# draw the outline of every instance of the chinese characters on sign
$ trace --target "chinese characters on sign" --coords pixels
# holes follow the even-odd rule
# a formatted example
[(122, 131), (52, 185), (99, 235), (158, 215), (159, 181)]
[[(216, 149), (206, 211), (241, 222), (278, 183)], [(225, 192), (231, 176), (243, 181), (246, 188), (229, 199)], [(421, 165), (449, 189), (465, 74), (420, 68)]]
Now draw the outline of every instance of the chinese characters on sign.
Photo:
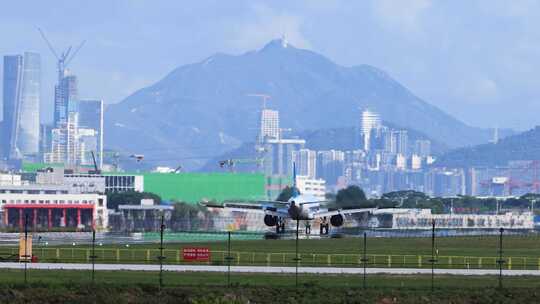
[(187, 248), (183, 248), (183, 260), (186, 261), (209, 261), (210, 259), (210, 249), (205, 247), (185, 247)]

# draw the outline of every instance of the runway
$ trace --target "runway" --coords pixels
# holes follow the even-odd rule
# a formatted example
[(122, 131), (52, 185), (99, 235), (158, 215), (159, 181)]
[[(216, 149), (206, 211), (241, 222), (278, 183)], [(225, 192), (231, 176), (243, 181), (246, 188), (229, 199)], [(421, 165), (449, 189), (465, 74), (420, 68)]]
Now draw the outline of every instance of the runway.
[[(147, 264), (95, 264), (95, 270), (100, 271), (159, 271), (159, 265)], [(278, 267), (256, 266), (230, 266), (231, 272), (240, 273), (258, 273), (291, 274), (296, 272), (295, 267)], [(92, 270), (92, 264), (72, 263), (27, 263), (28, 269), (45, 270)], [(363, 268), (321, 267), (299, 267), (298, 272), (304, 274), (363, 274)], [(164, 270), (170, 272), (227, 272), (227, 266), (197, 265), (163, 265)], [(387, 274), (402, 275), (431, 274), (431, 269), (423, 268), (366, 268), (366, 274)], [(494, 269), (434, 269), (436, 275), (455, 275), (468, 276), (491, 275), (498, 275), (500, 270)], [(503, 270), (503, 276), (540, 276), (540, 270)], [(15, 262), (8, 262), (4, 263), (0, 263), (0, 269), (24, 269), (24, 264)]]

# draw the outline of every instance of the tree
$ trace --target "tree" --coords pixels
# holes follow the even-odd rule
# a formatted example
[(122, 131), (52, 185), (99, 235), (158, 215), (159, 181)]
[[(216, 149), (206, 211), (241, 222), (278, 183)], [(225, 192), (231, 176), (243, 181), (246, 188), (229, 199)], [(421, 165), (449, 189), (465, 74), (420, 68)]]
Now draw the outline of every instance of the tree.
[(128, 192), (123, 192), (107, 193), (107, 209), (113, 209), (117, 210), (119, 205), (127, 205), (125, 204), (139, 205), (142, 199), (153, 199), (155, 204), (161, 204), (161, 197), (158, 195), (150, 192), (146, 192), (126, 191)]
[(402, 190), (398, 191), (395, 191), (386, 193), (382, 195), (381, 199), (383, 199), (392, 201), (396, 202), (400, 204), (410, 201), (415, 203), (419, 201), (424, 201), (429, 200), (429, 197), (425, 194), (424, 193), (412, 190)]
[(374, 206), (374, 204), (368, 201), (364, 192), (362, 189), (355, 185), (351, 185), (344, 189), (339, 190), (336, 196), (336, 206), (339, 208), (348, 208), (359, 207), (361, 208)]
[(286, 202), (292, 197), (293, 193), (293, 187), (286, 186), (281, 192), (275, 201)]

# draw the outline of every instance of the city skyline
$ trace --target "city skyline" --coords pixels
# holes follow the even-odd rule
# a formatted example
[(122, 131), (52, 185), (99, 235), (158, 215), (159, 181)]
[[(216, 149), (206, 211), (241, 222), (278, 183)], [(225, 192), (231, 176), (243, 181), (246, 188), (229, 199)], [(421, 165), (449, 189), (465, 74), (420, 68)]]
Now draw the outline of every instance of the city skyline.
[[(55, 61), (34, 26), (42, 26), (55, 46), (66, 47), (87, 38), (88, 42), (71, 66), (81, 78), (81, 94), (90, 98), (102, 96), (106, 104), (117, 102), (139, 89), (155, 82), (179, 65), (197, 62), (217, 52), (237, 54), (252, 50), (269, 40), (285, 34), (291, 43), (323, 53), (339, 63), (349, 66), (367, 63), (384, 69), (421, 97), (471, 125), (487, 127), (511, 127), (520, 130), (529, 129), (538, 123), (532, 114), (537, 106), (538, 86), (531, 74), (537, 64), (531, 56), (537, 44), (525, 35), (534, 27), (537, 3), (524, 1), (517, 3), (498, 1), (458, 1), (443, 4), (426, 0), (418, 1), (404, 7), (384, 1), (369, 1), (359, 4), (345, 4), (338, 1), (328, 4), (305, 2), (298, 4), (277, 4), (240, 2), (232, 7), (211, 1), (198, 4), (181, 5), (165, 1), (150, 7), (130, 2), (117, 2), (107, 10), (103, 9), (105, 1), (85, 5), (86, 14), (73, 13), (81, 9), (67, 2), (61, 2), (53, 9), (48, 4), (24, 2), (9, 3), (3, 12), (26, 11), (34, 18), (34, 25), (26, 24), (20, 15), (1, 15), (11, 32), (2, 33), (7, 42), (0, 48), (0, 53), (8, 54), (30, 49), (42, 53), (44, 74), (42, 95), (55, 88)], [(220, 6), (235, 13), (237, 18), (217, 17), (203, 8), (210, 4)], [(469, 7), (468, 13), (461, 15), (465, 24), (475, 24), (474, 29), (464, 29), (462, 23), (441, 13), (446, 10), (452, 12), (461, 11), (464, 5)], [(348, 39), (353, 33), (340, 22), (324, 22), (337, 15), (352, 23), (359, 32), (359, 41)], [(488, 24), (505, 24), (507, 30), (494, 35), (489, 26), (464, 21), (482, 18)], [(47, 122), (53, 118), (48, 106), (53, 100), (44, 97), (42, 119)], [(158, 29), (167, 33), (180, 33), (170, 37), (188, 37), (184, 39), (161, 40), (154, 34)], [(146, 20), (146, 27), (137, 34), (128, 33), (140, 18)], [(158, 59), (150, 64), (137, 59), (144, 53)], [(103, 23), (88, 30), (95, 22), (92, 12), (100, 16)], [(362, 14), (362, 21), (350, 20), (351, 14), (346, 11)], [(194, 28), (200, 22), (210, 25), (203, 30)], [(149, 50), (145, 51), (140, 41), (148, 41)], [(192, 31), (198, 33), (200, 39), (190, 39)], [(57, 14), (64, 16), (61, 22), (53, 18)], [(476, 41), (479, 36), (483, 37), (483, 44)], [(171, 19), (175, 13), (184, 17)], [(71, 25), (69, 32), (65, 26), (65, 21)], [(488, 114), (480, 116), (473, 114), (480, 112)], [(461, 71), (471, 69), (464, 75)], [(164, 14), (160, 19), (157, 12)]]

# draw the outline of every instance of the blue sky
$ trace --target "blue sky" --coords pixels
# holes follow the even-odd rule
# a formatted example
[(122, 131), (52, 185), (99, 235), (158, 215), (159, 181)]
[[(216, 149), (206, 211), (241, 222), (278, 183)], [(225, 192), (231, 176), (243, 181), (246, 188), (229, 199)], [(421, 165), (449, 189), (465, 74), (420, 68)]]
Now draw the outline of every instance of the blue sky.
[(489, 127), (497, 126), (525, 129), (538, 125), (540, 108), (540, 29), (540, 1), (457, 0), (447, 1), (418, 0), (328, 1), (321, 0), (301, 1), (148, 1), (136, 0), (112, 1), (27, 1), (21, 0), (3, 2), (0, 11), (0, 56), (30, 50), (41, 52), (43, 62), (43, 119), (50, 120), (52, 110), (53, 88), (56, 75), (55, 61), (35, 28), (41, 26), (58, 50), (88, 40), (70, 67), (80, 80), (81, 97), (102, 98), (108, 103), (118, 102), (137, 89), (157, 81), (177, 66), (202, 60), (216, 52), (238, 54), (261, 47), (270, 40), (285, 34), (293, 45), (314, 50), (343, 65), (371, 64), (385, 70), (420, 97), (471, 125)]

